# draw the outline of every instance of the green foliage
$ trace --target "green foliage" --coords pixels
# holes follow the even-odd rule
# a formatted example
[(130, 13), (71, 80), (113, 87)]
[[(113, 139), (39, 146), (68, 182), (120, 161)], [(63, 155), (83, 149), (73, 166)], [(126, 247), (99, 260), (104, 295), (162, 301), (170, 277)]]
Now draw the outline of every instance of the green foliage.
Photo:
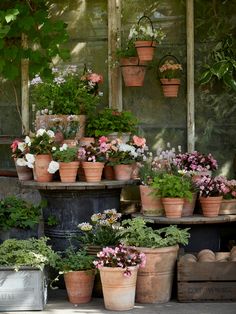
[(33, 238), (26, 240), (22, 240), (10, 239), (3, 242), (0, 246), (0, 266), (13, 266), (17, 270), (22, 266), (29, 266), (36, 267), (42, 270), (45, 265), (49, 265), (55, 267), (58, 261), (59, 257), (57, 253), (55, 253), (47, 243), (48, 238), (44, 237), (38, 239)]
[(12, 228), (18, 228), (27, 229), (32, 228), (39, 222), (41, 215), (41, 209), (43, 204), (42, 203), (37, 206), (30, 203), (22, 199), (18, 198), (14, 196), (9, 196), (0, 201), (0, 230), (8, 230)]
[(46, 221), (44, 222), (49, 226), (55, 226), (59, 224), (59, 222), (56, 216), (52, 215), (49, 215)]
[(155, 176), (151, 185), (153, 189), (155, 195), (160, 196), (158, 197), (182, 198), (186, 198), (191, 199), (192, 197), (191, 191), (192, 187), (190, 181), (183, 176), (164, 173), (162, 176)]
[(66, 250), (65, 255), (59, 259), (56, 267), (60, 272), (65, 273), (71, 271), (76, 271), (89, 270), (94, 268), (93, 261), (94, 261), (94, 257), (87, 254), (85, 250), (82, 250), (76, 251), (71, 247)]
[(121, 48), (117, 49), (116, 54), (117, 57), (119, 58), (136, 57), (137, 55), (137, 51), (135, 47), (134, 40), (127, 40), (122, 46)]
[(155, 230), (151, 227), (147, 226), (147, 224), (142, 217), (136, 217), (138, 218), (123, 220), (122, 225), (123, 229), (120, 229), (119, 233), (121, 237), (121, 242), (126, 245), (140, 247), (144, 247), (157, 248), (171, 246), (178, 244), (186, 245), (190, 236), (189, 231), (188, 233), (189, 228), (181, 229), (173, 225)]
[(67, 149), (63, 149), (63, 150), (58, 149), (52, 153), (53, 159), (54, 160), (60, 162), (64, 162), (68, 163), (69, 162), (78, 161), (78, 156), (77, 158), (78, 153), (78, 149), (75, 147), (67, 147)]
[(157, 169), (153, 167), (151, 161), (148, 161), (148, 160), (144, 162), (143, 161), (141, 167), (139, 169), (139, 177), (142, 184), (145, 185), (149, 186), (153, 182), (153, 178), (158, 175), (158, 173), (160, 174)]
[(98, 137), (110, 134), (114, 132), (123, 133), (135, 133), (137, 129), (138, 119), (129, 111), (125, 111), (119, 112), (116, 110), (109, 108), (102, 109), (103, 110), (88, 117), (86, 128), (86, 136), (93, 136)]
[[(20, 63), (22, 58), (28, 58), (30, 65), (29, 69), (32, 76), (37, 73), (40, 73), (47, 76), (50, 65), (51, 67), (52, 58), (58, 56), (64, 60), (69, 58), (69, 50), (61, 48), (61, 45), (68, 40), (68, 36), (65, 23), (61, 21), (52, 20), (50, 10), (51, 2), (42, 0), (14, 0), (16, 1), (6, 0), (1, 2), (0, 7), (0, 73), (2, 77), (12, 80), (20, 76)], [(26, 34), (28, 43), (27, 47), (22, 46), (21, 38), (22, 34)]]
[(36, 134), (36, 136), (34, 133), (31, 139), (30, 153), (33, 154), (37, 155), (38, 154), (50, 154), (54, 143), (54, 136), (48, 135), (50, 134), (46, 133), (50, 131), (45, 132), (42, 134), (38, 131), (42, 129), (39, 129)]

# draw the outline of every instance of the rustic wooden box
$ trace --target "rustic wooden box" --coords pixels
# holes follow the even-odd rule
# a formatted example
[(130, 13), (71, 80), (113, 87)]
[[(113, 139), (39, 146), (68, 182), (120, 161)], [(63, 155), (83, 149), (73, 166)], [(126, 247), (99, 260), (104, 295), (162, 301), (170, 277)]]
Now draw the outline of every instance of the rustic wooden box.
[(177, 294), (179, 302), (216, 301), (232, 301), (232, 300), (236, 301), (236, 261), (231, 261), (199, 262), (200, 261), (195, 262), (187, 261), (182, 258), (180, 258), (177, 263)]

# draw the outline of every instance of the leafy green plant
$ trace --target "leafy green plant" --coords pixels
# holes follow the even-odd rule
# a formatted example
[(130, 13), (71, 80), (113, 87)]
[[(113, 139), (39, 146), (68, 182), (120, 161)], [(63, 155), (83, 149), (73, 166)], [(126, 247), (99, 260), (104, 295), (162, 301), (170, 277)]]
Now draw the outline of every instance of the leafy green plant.
[[(121, 242), (126, 245), (140, 247), (144, 247), (157, 248), (171, 246), (178, 244), (186, 245), (188, 244), (188, 240), (190, 236), (189, 231), (188, 233), (189, 228), (181, 229), (173, 225), (155, 230), (151, 227), (147, 226), (147, 222), (141, 217), (136, 217), (138, 218), (124, 220), (122, 223), (122, 227), (124, 227), (119, 230), (119, 234), (121, 238)], [(152, 221), (148, 221), (149, 223)]]
[(138, 120), (130, 111), (125, 111), (119, 112), (116, 110), (110, 108), (106, 108), (101, 111), (88, 117), (86, 128), (86, 132), (87, 136), (93, 136), (97, 137), (110, 134), (114, 132), (123, 133), (135, 133), (137, 128)]
[(46, 221), (44, 222), (49, 226), (55, 226), (59, 224), (59, 222), (56, 216), (52, 215), (49, 215)]
[(117, 57), (120, 58), (136, 57), (137, 55), (137, 51), (135, 47), (134, 40), (130, 39), (131, 40), (128, 40), (123, 44), (121, 48), (117, 49), (116, 54)]
[(183, 176), (165, 173), (161, 176), (155, 176), (151, 185), (153, 189), (154, 194), (158, 196), (163, 198), (167, 197), (174, 198), (187, 198), (190, 200), (192, 197), (191, 189), (192, 189), (190, 181)]
[(58, 260), (56, 267), (60, 272), (60, 273), (64, 273), (72, 271), (74, 271), (91, 270), (91, 269), (95, 268), (93, 262), (95, 258), (95, 257), (88, 255), (85, 250), (80, 250), (76, 251), (73, 247), (69, 247), (65, 252), (65, 255)]
[(39, 221), (41, 217), (41, 211), (43, 204), (42, 202), (38, 205), (34, 205), (26, 201), (15, 196), (9, 196), (4, 199), (0, 201), (0, 229), (5, 231), (12, 228), (16, 228), (29, 229), (34, 227)]
[(42, 270), (46, 264), (54, 267), (58, 264), (59, 255), (53, 251), (51, 247), (47, 244), (48, 238), (44, 237), (38, 239), (33, 238), (26, 240), (19, 240), (13, 239), (5, 240), (0, 246), (0, 266), (11, 266), (18, 270), (22, 266), (30, 266), (38, 268)]
[[(54, 161), (61, 162), (67, 162), (65, 163), (76, 161), (78, 160), (77, 153), (78, 155), (78, 148), (74, 147), (67, 147), (67, 145), (65, 144), (61, 147), (60, 147), (54, 151), (53, 150), (52, 156)], [(66, 148), (63, 147), (65, 146)]]
[(199, 82), (203, 85), (208, 83), (217, 79), (221, 81), (230, 89), (236, 91), (236, 54), (235, 45), (231, 34), (222, 40), (217, 43), (212, 52), (210, 56), (209, 64), (205, 64), (205, 70), (201, 74)]

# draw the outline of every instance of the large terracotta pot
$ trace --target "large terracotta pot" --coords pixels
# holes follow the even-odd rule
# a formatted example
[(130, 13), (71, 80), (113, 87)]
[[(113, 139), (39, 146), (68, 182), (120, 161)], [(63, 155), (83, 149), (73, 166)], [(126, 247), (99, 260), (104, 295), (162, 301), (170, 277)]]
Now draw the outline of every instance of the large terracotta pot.
[(103, 169), (104, 167), (104, 163), (100, 162), (82, 162), (82, 165), (84, 172), (87, 183), (88, 182), (94, 183), (99, 182), (101, 181)]
[(230, 200), (223, 199), (220, 207), (219, 215), (236, 214), (236, 199), (228, 199)]
[(142, 252), (146, 255), (146, 264), (144, 268), (139, 268), (136, 289), (136, 301), (140, 303), (161, 303), (168, 302), (171, 297), (172, 287), (176, 260), (179, 247), (177, 246), (173, 246), (161, 248), (143, 248), (139, 247), (138, 250)]
[(182, 216), (182, 212), (184, 201), (184, 199), (182, 198), (162, 198), (162, 202), (164, 207), (165, 212), (165, 216), (168, 218), (179, 218)]
[(188, 199), (184, 199), (183, 209), (182, 211), (182, 215), (183, 217), (192, 216), (194, 212), (197, 196), (197, 193), (192, 193), (192, 199), (189, 201)]
[(162, 86), (163, 93), (165, 97), (177, 97), (178, 95), (179, 88), (180, 84), (180, 79), (160, 79)]
[(219, 214), (220, 207), (222, 202), (222, 196), (218, 196), (214, 197), (201, 197), (199, 198), (200, 202), (202, 208), (203, 216), (208, 217), (217, 217)]
[(138, 57), (131, 57), (127, 58), (121, 58), (120, 63), (122, 74), (124, 80), (125, 86), (134, 87), (138, 87), (143, 86), (146, 71), (146, 67), (144, 64), (140, 64)]
[(60, 162), (59, 167), (59, 171), (61, 182), (68, 183), (75, 182), (78, 170), (79, 165), (79, 161), (76, 161), (72, 162)]
[(49, 163), (51, 162), (52, 158), (50, 154), (40, 154), (35, 156), (34, 173), (34, 180), (38, 182), (49, 182), (53, 180), (53, 174), (50, 174), (47, 169), (48, 169)]
[(19, 180), (22, 181), (32, 180), (33, 176), (33, 174), (32, 169), (26, 166), (18, 166), (16, 162), (16, 159), (14, 159), (15, 163), (15, 165), (18, 177)]
[(121, 181), (125, 180), (123, 181), (129, 180), (131, 179), (131, 175), (133, 170), (133, 168), (132, 164), (126, 164), (128, 165), (123, 164), (119, 164), (114, 166), (115, 179)]
[(79, 304), (86, 303), (90, 302), (92, 294), (93, 287), (95, 275), (95, 271), (93, 270), (88, 270), (84, 271), (78, 271), (68, 272), (64, 274), (64, 279), (68, 296), (69, 300), (72, 304)]
[(160, 197), (155, 196), (152, 194), (153, 190), (150, 186), (140, 185), (139, 187), (140, 191), (141, 203), (142, 207), (142, 211), (143, 215), (148, 216), (162, 216), (164, 212), (163, 205)]
[(154, 54), (154, 50), (156, 47), (156, 41), (151, 41), (153, 40), (147, 41), (142, 41), (140, 40), (135, 42), (135, 45), (139, 59), (142, 61), (151, 61), (153, 58)]
[(137, 267), (128, 267), (131, 271), (131, 277), (124, 276), (124, 269), (117, 267), (111, 268), (113, 267), (103, 267), (99, 269), (101, 278), (104, 301), (105, 307), (107, 310), (120, 311), (129, 310), (134, 307), (135, 297), (135, 293), (137, 277)]

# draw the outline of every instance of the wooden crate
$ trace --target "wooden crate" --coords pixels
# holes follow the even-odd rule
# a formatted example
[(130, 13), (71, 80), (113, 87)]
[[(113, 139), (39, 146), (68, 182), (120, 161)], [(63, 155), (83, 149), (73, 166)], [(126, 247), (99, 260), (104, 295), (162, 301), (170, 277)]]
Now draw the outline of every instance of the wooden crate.
[(177, 278), (178, 300), (181, 302), (214, 301), (232, 301), (232, 300), (236, 301), (236, 261), (226, 261), (222, 262), (218, 261), (212, 262), (192, 262), (184, 260), (184, 258), (180, 258), (177, 263)]

